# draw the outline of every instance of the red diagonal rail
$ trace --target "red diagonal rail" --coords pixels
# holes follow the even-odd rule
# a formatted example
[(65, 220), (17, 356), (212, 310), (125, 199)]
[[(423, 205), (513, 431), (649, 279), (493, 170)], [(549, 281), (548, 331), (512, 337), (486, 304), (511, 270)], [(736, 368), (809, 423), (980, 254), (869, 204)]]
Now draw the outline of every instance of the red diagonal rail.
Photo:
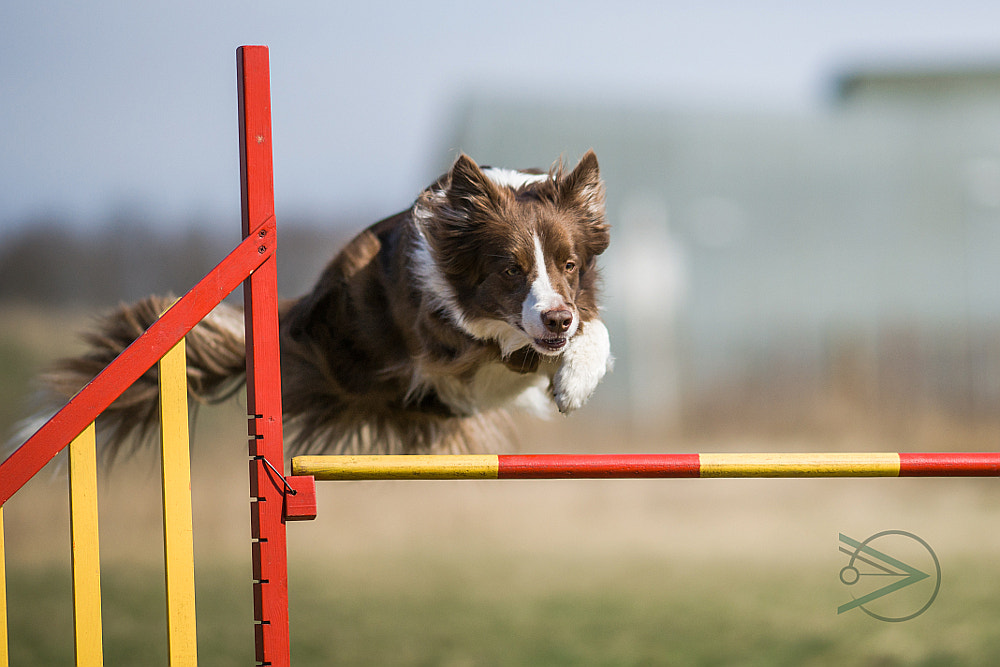
[(83, 388), (57, 413), (0, 465), (0, 506), (4, 503), (114, 402), (116, 398), (137, 380), (260, 265), (275, 254), (275, 223), (273, 217), (259, 229), (258, 235), (248, 237), (97, 376)]

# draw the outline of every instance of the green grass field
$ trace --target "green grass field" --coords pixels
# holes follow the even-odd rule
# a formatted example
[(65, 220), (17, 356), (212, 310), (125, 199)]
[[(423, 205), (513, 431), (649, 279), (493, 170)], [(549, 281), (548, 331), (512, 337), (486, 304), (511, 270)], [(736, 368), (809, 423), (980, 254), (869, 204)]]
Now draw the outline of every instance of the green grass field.
[[(993, 665), (1000, 650), (1000, 493), (995, 480), (730, 480), (329, 483), (319, 487), (319, 519), (289, 526), (292, 656), (294, 665), (873, 665)], [(193, 480), (199, 654), (202, 665), (249, 665), (253, 660), (245, 419), (237, 405), (203, 415), (194, 433)], [(163, 665), (167, 664), (157, 457), (145, 456), (99, 475), (105, 658), (108, 665)], [(11, 666), (72, 664), (72, 619), (66, 481), (57, 461), (9, 502), (5, 509)], [(854, 610), (838, 616), (837, 608), (852, 598), (838, 576), (847, 559), (838, 549), (840, 532), (861, 539), (885, 529), (909, 530), (931, 543), (942, 565), (941, 593), (924, 615), (902, 623), (883, 623)], [(54, 351), (66, 350), (67, 331), (23, 313), (0, 317), (1, 420), (9, 423), (17, 390)], [(854, 434), (841, 440), (805, 437), (620, 443), (619, 451), (748, 451), (899, 450), (911, 444)], [(589, 451), (610, 450), (601, 440), (582, 441), (579, 434), (614, 431), (573, 417), (543, 428), (575, 430), (571, 441)], [(530, 444), (554, 440), (527, 432), (525, 451), (545, 451)], [(956, 449), (950, 439), (938, 448)]]
[[(289, 526), (292, 651), (295, 665), (993, 665), (1000, 646), (1000, 587), (996, 575), (996, 504), (986, 486), (968, 492), (943, 480), (908, 488), (895, 479), (895, 494), (875, 492), (870, 480), (818, 482), (815, 492), (803, 480), (688, 481), (684, 482), (462, 482), (329, 484), (321, 489), (319, 519)], [(102, 481), (102, 535), (105, 649), (108, 665), (166, 665), (164, 599), (156, 500), (148, 475), (134, 471), (130, 484)], [(72, 644), (69, 570), (63, 512), (53, 503), (30, 502), (30, 512), (53, 519), (43, 527), (23, 518), (33, 495), (64, 490), (59, 478), (32, 486), (27, 500), (11, 503), (8, 535), (11, 665), (71, 664)], [(194, 482), (199, 654), (203, 665), (248, 665), (252, 660), (252, 617), (246, 509), (221, 503), (214, 486), (201, 477)], [(943, 571), (940, 595), (926, 613), (906, 623), (885, 623), (855, 611), (838, 616), (836, 608), (852, 598), (837, 577), (847, 558), (838, 552), (838, 528), (862, 537), (886, 526), (912, 529), (934, 545)], [(960, 521), (949, 516), (962, 507), (967, 511)]]
[[(995, 620), (1000, 612), (1000, 599), (985, 592), (975, 572), (989, 571), (990, 563), (964, 563), (962, 572), (948, 578), (946, 593), (924, 616), (902, 624), (883, 623), (860, 615), (838, 617), (833, 610), (839, 600), (834, 576), (817, 582), (821, 572), (792, 572), (724, 565), (679, 568), (657, 560), (550, 558), (537, 563), (511, 562), (494, 555), (473, 563), (412, 556), (329, 563), (327, 567), (291, 573), (292, 656), (294, 665), (963, 665), (993, 665), (1000, 646)], [(108, 665), (166, 665), (162, 575), (152, 568), (112, 568), (105, 572), (105, 658)], [(71, 620), (67, 605), (68, 577), (63, 571), (16, 567), (10, 574), (12, 600), (20, 600), (11, 613), (11, 665), (51, 665), (72, 663)], [(247, 665), (253, 659), (248, 588), (236, 572), (213, 567), (199, 577), (199, 656), (202, 665)]]

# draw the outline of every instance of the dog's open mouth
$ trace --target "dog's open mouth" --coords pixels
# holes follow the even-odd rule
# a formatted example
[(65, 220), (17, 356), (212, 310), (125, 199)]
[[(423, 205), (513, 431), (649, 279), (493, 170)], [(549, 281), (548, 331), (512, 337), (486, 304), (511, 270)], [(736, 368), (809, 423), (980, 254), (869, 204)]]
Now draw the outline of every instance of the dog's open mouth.
[(563, 349), (567, 342), (567, 338), (563, 337), (555, 337), (551, 338), (537, 338), (533, 340), (539, 349), (550, 352), (557, 352)]

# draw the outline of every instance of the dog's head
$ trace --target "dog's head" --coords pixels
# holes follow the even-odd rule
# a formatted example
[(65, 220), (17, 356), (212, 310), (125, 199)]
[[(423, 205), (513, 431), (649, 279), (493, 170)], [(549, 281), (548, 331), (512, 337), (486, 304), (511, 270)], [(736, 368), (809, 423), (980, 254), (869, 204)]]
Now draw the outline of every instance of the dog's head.
[(529, 346), (543, 355), (558, 355), (585, 322), (597, 318), (597, 258), (609, 245), (609, 228), (605, 221), (604, 188), (595, 154), (589, 150), (574, 169), (566, 174), (560, 161), (547, 174), (480, 167), (465, 154), (459, 157), (448, 174), (421, 195), (413, 212), (422, 237), (416, 258), (425, 289), (434, 294), (435, 304), (459, 327), (477, 339), (497, 341), (505, 355)]

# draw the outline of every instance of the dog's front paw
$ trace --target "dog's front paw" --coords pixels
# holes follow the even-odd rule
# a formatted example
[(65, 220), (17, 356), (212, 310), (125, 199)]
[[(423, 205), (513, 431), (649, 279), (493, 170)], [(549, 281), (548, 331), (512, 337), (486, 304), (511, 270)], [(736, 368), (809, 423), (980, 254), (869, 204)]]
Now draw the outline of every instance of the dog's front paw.
[(560, 412), (567, 414), (583, 406), (596, 389), (599, 383), (614, 363), (610, 353), (610, 343), (607, 328), (597, 319), (584, 324), (584, 329), (570, 340), (561, 358), (561, 363), (552, 380), (552, 389), (553, 397)]

